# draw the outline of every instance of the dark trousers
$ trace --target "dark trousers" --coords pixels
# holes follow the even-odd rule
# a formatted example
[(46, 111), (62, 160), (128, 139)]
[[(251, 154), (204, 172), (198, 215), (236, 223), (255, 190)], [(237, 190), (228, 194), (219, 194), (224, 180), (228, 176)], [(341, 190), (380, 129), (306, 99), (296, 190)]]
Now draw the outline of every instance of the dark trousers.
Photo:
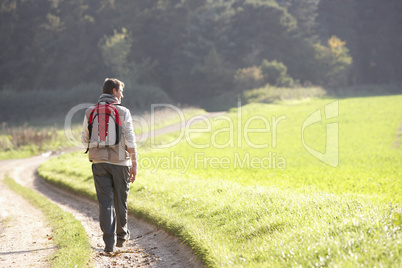
[(122, 166), (105, 163), (98, 163), (96, 164), (92, 164), (92, 169), (99, 207), (99, 216), (100, 226), (103, 233), (103, 238), (106, 248), (112, 249), (115, 242), (115, 235), (117, 235), (117, 239), (125, 240), (129, 240), (129, 232), (127, 226), (127, 198), (129, 193), (130, 185), (129, 177), (130, 173), (130, 167), (126, 166)]

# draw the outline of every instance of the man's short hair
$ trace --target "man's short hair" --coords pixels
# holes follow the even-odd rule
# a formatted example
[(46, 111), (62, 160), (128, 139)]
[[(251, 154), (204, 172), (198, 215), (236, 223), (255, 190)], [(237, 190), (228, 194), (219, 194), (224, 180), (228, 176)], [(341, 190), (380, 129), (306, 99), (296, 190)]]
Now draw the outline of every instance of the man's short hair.
[(124, 88), (124, 83), (118, 80), (119, 79), (111, 78), (106, 78), (103, 85), (102, 93), (107, 94), (113, 94), (113, 88), (116, 88), (114, 89), (119, 90), (120, 86), (123, 88)]

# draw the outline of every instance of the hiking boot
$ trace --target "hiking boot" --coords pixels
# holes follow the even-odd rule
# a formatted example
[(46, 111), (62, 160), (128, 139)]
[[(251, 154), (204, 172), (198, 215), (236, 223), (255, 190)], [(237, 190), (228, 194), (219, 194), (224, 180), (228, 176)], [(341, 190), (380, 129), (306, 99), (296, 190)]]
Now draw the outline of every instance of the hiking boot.
[(111, 247), (107, 247), (107, 246), (104, 248), (104, 252), (111, 253), (113, 252), (113, 246)]
[(131, 231), (127, 230), (127, 234), (123, 237), (126, 239), (120, 238), (122, 237), (117, 237), (116, 247), (124, 247), (126, 241), (127, 242), (129, 240), (130, 236), (130, 232)]
[(117, 239), (116, 246), (117, 247), (123, 247), (126, 241), (122, 239)]

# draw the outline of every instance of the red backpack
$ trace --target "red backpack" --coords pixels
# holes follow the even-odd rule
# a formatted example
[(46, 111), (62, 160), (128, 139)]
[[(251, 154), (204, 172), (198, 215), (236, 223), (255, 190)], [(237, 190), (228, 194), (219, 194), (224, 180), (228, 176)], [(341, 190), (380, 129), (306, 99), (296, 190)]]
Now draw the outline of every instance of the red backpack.
[(120, 104), (114, 103), (99, 102), (91, 112), (88, 121), (89, 138), (88, 147), (85, 153), (89, 152), (89, 149), (94, 147), (99, 148), (103, 148), (119, 144), (121, 139), (122, 129), (122, 125), (119, 114), (115, 106)]

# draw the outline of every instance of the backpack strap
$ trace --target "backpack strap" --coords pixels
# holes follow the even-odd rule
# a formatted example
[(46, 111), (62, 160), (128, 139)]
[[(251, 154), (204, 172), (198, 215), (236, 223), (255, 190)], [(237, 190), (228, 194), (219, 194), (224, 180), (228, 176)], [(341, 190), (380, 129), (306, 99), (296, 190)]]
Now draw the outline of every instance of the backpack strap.
[[(113, 111), (115, 118), (116, 141), (116, 143), (117, 145), (120, 141), (122, 130), (122, 125), (119, 114), (116, 108), (114, 107), (113, 106)], [(86, 148), (85, 154), (87, 154), (89, 150), (90, 146), (90, 143), (92, 134), (93, 122), (95, 118), (94, 117), (94, 112), (99, 109), (100, 102), (97, 103), (97, 104), (91, 112), (88, 121), (89, 141), (88, 140), (87, 150)], [(105, 102), (109, 105), (120, 106), (122, 105), (118, 103), (116, 103), (118, 102), (112, 103)]]
[(88, 144), (87, 147), (87, 151), (86, 149), (85, 154), (88, 153), (90, 145), (91, 138), (92, 134), (93, 119), (93, 115), (95, 111), (98, 107), (99, 103), (98, 103), (91, 112), (88, 120), (88, 124), (89, 138)]
[[(114, 108), (113, 110), (115, 117), (115, 127), (116, 139), (116, 143), (114, 144), (119, 144), (120, 142), (122, 130), (122, 122), (121, 122), (119, 114), (116, 108), (117, 107), (113, 107)], [(115, 106), (116, 105), (121, 106), (121, 104), (115, 103), (111, 104)]]

